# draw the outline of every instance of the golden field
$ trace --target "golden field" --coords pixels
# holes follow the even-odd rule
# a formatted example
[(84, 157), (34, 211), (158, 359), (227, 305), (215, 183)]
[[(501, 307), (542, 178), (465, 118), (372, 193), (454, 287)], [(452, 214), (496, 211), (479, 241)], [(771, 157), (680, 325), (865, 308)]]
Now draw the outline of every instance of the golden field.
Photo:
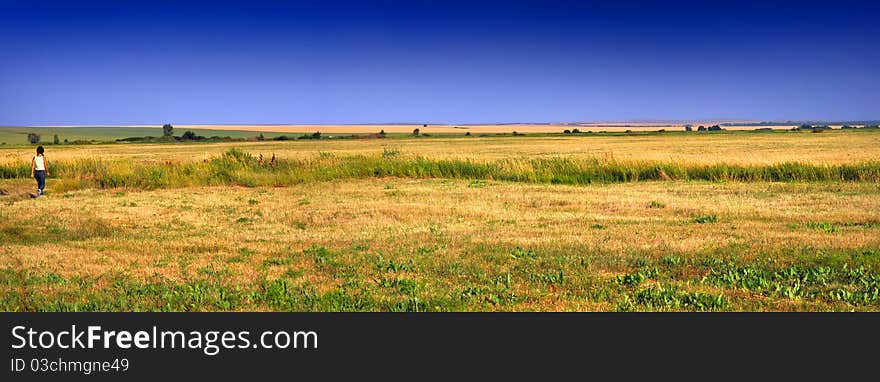
[[(669, 131), (678, 130), (684, 130), (684, 125), (680, 123), (655, 123), (633, 122), (627, 123), (536, 124), (464, 124), (460, 125), (440, 124), (386, 124), (364, 125), (215, 125), (211, 124), (203, 125), (181, 125), (174, 127), (183, 130), (188, 129), (242, 131), (289, 133), (311, 133), (318, 131), (327, 134), (341, 134), (376, 133), (383, 130), (387, 133), (401, 133), (408, 134), (417, 128), (423, 133), (434, 134), (462, 134), (469, 132), (474, 135), (481, 134), (511, 133), (515, 131), (519, 133), (559, 133), (567, 129), (579, 129), (583, 131), (604, 132), (623, 132), (627, 130), (638, 131), (653, 131), (664, 129)], [(757, 128), (768, 128), (786, 130), (796, 125), (781, 125), (763, 126), (743, 125), (741, 126), (726, 126), (725, 130), (753, 130)], [(700, 125), (708, 126), (723, 122), (709, 121), (693, 123), (694, 128)], [(832, 127), (840, 128), (839, 124)]]
[[(880, 183), (873, 181), (699, 181), (661, 180), (571, 185), (478, 179), (381, 176), (304, 180), (280, 186), (170, 186), (151, 189), (81, 186), (56, 189), (68, 180), (50, 177), (44, 199), (17, 198), (34, 187), (30, 178), (0, 179), (0, 219), (0, 299), (3, 310), (69, 310), (114, 311), (143, 310), (473, 311), (745, 310), (749, 311), (880, 310)], [(324, 140), (195, 144), (133, 144), (48, 146), (49, 165), (96, 157), (111, 164), (129, 161), (159, 166), (166, 162), (196, 162), (221, 156), (233, 146), (248, 154), (307, 160), (316, 157), (380, 156), (391, 151), (404, 158), (467, 159), (479, 162), (523, 158), (590, 158), (669, 163), (732, 163), (758, 166), (777, 163), (854, 164), (876, 161), (879, 133), (832, 131), (820, 133), (680, 134), (635, 136), (416, 138)], [(0, 149), (3, 164), (30, 158), (25, 148)]]
[[(344, 139), (180, 144), (129, 144), (48, 146), (47, 159), (62, 161), (80, 159), (120, 159), (140, 161), (196, 161), (210, 158), (235, 147), (252, 154), (294, 159), (311, 157), (322, 152), (340, 155), (370, 155), (392, 150), (433, 159), (469, 159), (481, 161), (509, 158), (551, 158), (562, 157), (657, 161), (677, 161), (685, 163), (718, 163), (763, 164), (790, 162), (802, 162), (826, 164), (855, 163), (878, 159), (877, 149), (880, 145), (880, 133), (872, 131), (838, 131), (817, 134), (802, 132), (706, 134), (692, 133), (656, 134), (650, 135), (519, 137), (435, 137), (412, 139), (393, 138), (381, 139)], [(33, 155), (33, 147), (14, 147), (0, 150), (0, 164), (27, 163)]]

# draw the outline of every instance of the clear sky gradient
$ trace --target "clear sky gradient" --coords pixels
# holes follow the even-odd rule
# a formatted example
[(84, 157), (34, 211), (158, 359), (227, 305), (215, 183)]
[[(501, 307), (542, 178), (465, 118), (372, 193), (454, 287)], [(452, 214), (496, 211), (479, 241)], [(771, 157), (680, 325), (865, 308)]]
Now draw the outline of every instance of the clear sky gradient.
[(403, 122), (456, 123), (541, 122), (729, 118), (767, 120), (851, 120), (880, 118), (880, 2), (837, 1), (822, 3), (769, 1), (753, 2), (687, 2), (449, 1), (168, 2), (164, 1), (65, 2), (0, 0), (0, 125), (269, 123), (314, 124)]

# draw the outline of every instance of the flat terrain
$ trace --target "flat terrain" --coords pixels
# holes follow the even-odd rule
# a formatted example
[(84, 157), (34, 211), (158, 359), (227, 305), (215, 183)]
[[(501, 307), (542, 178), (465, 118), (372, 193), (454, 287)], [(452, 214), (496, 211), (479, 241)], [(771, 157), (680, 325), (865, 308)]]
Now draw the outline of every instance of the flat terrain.
[[(66, 138), (70, 143), (78, 140), (85, 141), (111, 141), (131, 137), (156, 136), (162, 136), (161, 126), (136, 126), (130, 127), (73, 126), (69, 127), (0, 127), (0, 147), (22, 145), (27, 144), (27, 133), (39, 133), (41, 143), (53, 143), (54, 135), (58, 135), (62, 143)], [(216, 136), (229, 136), (233, 138), (241, 138), (250, 137), (260, 134), (253, 131), (230, 129), (182, 129), (176, 132), (178, 136), (188, 130), (205, 137)], [(265, 133), (265, 136), (271, 138), (282, 134)]]
[[(806, 132), (750, 133), (676, 133), (651, 135), (524, 137), (433, 137), (413, 139), (349, 139), (180, 144), (61, 145), (48, 147), (47, 155), (52, 160), (98, 159), (148, 161), (193, 161), (207, 159), (235, 147), (255, 155), (276, 156), (294, 159), (313, 157), (323, 152), (338, 155), (376, 155), (388, 150), (435, 159), (469, 159), (481, 161), (511, 158), (552, 158), (563, 157), (658, 161), (674, 161), (686, 163), (723, 163), (766, 164), (792, 161), (823, 164), (856, 163), (878, 159), (877, 150), (880, 145), (880, 130), (844, 131), (836, 130), (817, 134)], [(33, 154), (33, 146), (0, 148), (0, 164), (28, 162)]]
[[(513, 132), (534, 134), (549, 133), (561, 133), (565, 130), (579, 129), (584, 132), (623, 132), (628, 131), (647, 132), (660, 130), (675, 131), (684, 131), (683, 125), (677, 124), (659, 124), (633, 123), (631, 124), (591, 124), (573, 125), (551, 124), (508, 124), (486, 125), (407, 125), (403, 124), (373, 125), (174, 125), (177, 136), (188, 130), (205, 137), (216, 136), (238, 138), (254, 137), (262, 132), (267, 139), (283, 135), (296, 136), (318, 132), (328, 135), (374, 134), (384, 131), (388, 134), (409, 135), (417, 128), (424, 134), (455, 135), (463, 135), (469, 133), (473, 135), (488, 134), (512, 134)], [(153, 126), (86, 126), (0, 127), (0, 146), (27, 144), (27, 133), (32, 132), (41, 134), (41, 142), (51, 143), (55, 134), (62, 142), (66, 138), (70, 143), (77, 140), (88, 141), (111, 141), (131, 137), (158, 136), (162, 134), (161, 125)], [(776, 130), (790, 130), (792, 125), (766, 126), (744, 126), (726, 126), (725, 130), (752, 130), (760, 128), (770, 128)], [(715, 122), (700, 123), (708, 127)]]
[[(33, 180), (10, 175), (0, 185), (0, 265), (0, 310), (127, 310), (488, 311), (626, 310), (880, 311), (880, 184), (872, 174), (880, 133), (835, 131), (820, 133), (742, 133), (690, 135), (375, 139), (193, 144), (135, 144), (49, 146), (47, 153), (61, 168), (48, 182), (46, 198), (30, 199), (23, 195), (33, 189)], [(783, 181), (706, 181), (691, 173), (688, 178), (602, 180), (578, 185), (560, 184), (537, 177), (507, 181), (439, 166), (449, 177), (415, 171), (350, 173), (334, 166), (375, 166), (389, 160), (388, 170), (412, 163), (427, 167), (438, 160), (463, 159), (480, 163), (504, 163), (503, 170), (529, 172), (534, 158), (586, 161), (599, 158), (598, 167), (637, 163), (729, 163), (760, 168), (786, 162), (865, 167), (866, 175), (846, 180), (798, 181), (797, 173)], [(15, 167), (33, 148), (0, 148), (0, 166)], [(204, 184), (190, 183), (180, 175), (199, 177), (203, 160), (212, 180)], [(274, 153), (282, 161), (277, 169), (254, 158)], [(142, 188), (137, 178), (152, 176), (157, 180)], [(560, 177), (581, 167), (554, 169)]]

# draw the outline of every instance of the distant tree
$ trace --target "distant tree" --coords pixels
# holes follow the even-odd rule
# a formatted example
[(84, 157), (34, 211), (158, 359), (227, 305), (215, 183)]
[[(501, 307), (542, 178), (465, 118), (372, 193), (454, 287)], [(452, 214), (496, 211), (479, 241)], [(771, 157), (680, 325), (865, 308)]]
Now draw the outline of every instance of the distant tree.
[(40, 139), (40, 135), (36, 133), (28, 133), (27, 138), (29, 143), (34, 144), (35, 144), (39, 143)]
[(262, 141), (265, 140), (264, 134), (261, 132), (257, 138), (258, 141)]
[(321, 138), (321, 134), (320, 132), (316, 132), (311, 135), (312, 140), (313, 139), (319, 139)]
[(718, 125), (713, 125), (708, 128), (708, 131), (719, 131), (724, 130)]
[(875, 125), (866, 124), (865, 127), (867, 129), (876, 129), (880, 128), (880, 125), (874, 124)]
[(566, 129), (562, 132), (565, 134), (571, 134), (571, 130)]
[(702, 125), (698, 126), (697, 132), (698, 131), (707, 131), (706, 127)]
[(575, 134), (579, 134), (582, 132), (578, 129), (576, 128), (572, 130), (572, 133)]
[(196, 134), (191, 131), (187, 131), (181, 136), (181, 140), (194, 140), (197, 138)]
[(383, 128), (381, 131), (380, 129), (379, 136), (383, 138), (387, 135), (386, 134), (384, 130)]
[(692, 125), (688, 125), (690, 124), (684, 126), (685, 130), (685, 131), (689, 132), (693, 131)]
[(68, 142), (69, 144), (68, 139), (64, 139), (63, 143), (66, 144), (68, 144)]
[(56, 133), (53, 138), (53, 144), (57, 145), (60, 144), (59, 136)]
[(471, 136), (471, 132), (467, 132), (466, 131), (465, 136)]
[(421, 127), (426, 128), (427, 126), (427, 124), (423, 124), (423, 126)]
[(803, 124), (798, 127), (798, 130), (812, 130), (813, 126), (809, 124)]
[(420, 130), (421, 129), (417, 128), (413, 130), (412, 135), (415, 136), (419, 136), (420, 134)]
[(162, 126), (163, 130), (163, 136), (173, 136), (173, 126), (170, 124), (166, 124)]

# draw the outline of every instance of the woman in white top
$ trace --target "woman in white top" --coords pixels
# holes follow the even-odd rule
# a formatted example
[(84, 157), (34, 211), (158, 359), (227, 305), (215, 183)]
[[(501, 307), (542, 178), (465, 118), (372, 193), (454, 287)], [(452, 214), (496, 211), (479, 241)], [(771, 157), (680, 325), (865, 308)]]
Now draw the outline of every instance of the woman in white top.
[(36, 150), (37, 155), (32, 160), (32, 167), (31, 176), (36, 179), (38, 187), (38, 197), (43, 195), (43, 191), (45, 187), (45, 179), (49, 174), (47, 161), (44, 155), (44, 150), (43, 146), (38, 146)]

